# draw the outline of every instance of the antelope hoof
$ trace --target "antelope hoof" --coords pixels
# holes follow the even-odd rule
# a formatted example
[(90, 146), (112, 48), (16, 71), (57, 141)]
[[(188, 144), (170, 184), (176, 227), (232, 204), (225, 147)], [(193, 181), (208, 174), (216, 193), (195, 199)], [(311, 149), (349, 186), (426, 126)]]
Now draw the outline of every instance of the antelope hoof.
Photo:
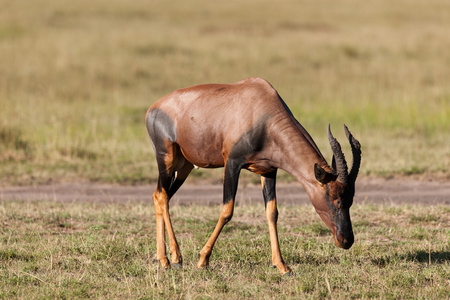
[(182, 263), (172, 263), (171, 266), (172, 268), (178, 270), (182, 269)]
[(200, 269), (207, 269), (208, 268), (208, 264), (198, 262), (200, 263), (197, 264), (197, 268)]
[(168, 270), (166, 269), (170, 269), (170, 264), (168, 259), (166, 258), (164, 259), (159, 260), (160, 263), (163, 269)]
[(200, 260), (197, 265), (197, 268), (200, 269), (207, 269), (209, 266), (209, 259), (205, 259), (205, 260), (200, 259)]
[(283, 264), (278, 265), (272, 264), (272, 268), (277, 268), (282, 276), (289, 275), (287, 276), (291, 276), (293, 274), (291, 270), (288, 266), (283, 263)]
[(202, 269), (204, 269), (208, 268), (209, 264), (209, 260), (211, 253), (212, 252), (210, 252), (206, 254), (202, 254), (203, 250), (202, 250), (199, 255), (200, 258), (198, 264), (197, 263), (197, 268)]

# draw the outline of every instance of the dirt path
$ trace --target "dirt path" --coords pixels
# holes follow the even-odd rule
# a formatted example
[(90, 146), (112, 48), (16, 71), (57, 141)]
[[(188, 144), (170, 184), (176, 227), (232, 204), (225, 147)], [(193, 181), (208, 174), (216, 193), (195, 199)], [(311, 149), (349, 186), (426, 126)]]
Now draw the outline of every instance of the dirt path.
[[(15, 187), (0, 188), (0, 201), (7, 200), (21, 200), (25, 201), (47, 199), (63, 202), (74, 202), (121, 203), (130, 201), (145, 202), (151, 202), (151, 195), (155, 187), (151, 185), (143, 186), (124, 186), (90, 183), (70, 183), (66, 184), (60, 184), (37, 186)], [(354, 203), (393, 204), (400, 204), (400, 203), (430, 205), (443, 204), (450, 205), (450, 182), (433, 182), (403, 179), (396, 179), (388, 180), (363, 178), (357, 182), (357, 188)], [(222, 196), (222, 185), (207, 185), (185, 184), (171, 201), (171, 205), (190, 205), (194, 204), (213, 205), (220, 205)], [(309, 199), (301, 185), (297, 183), (283, 184), (277, 184), (277, 198), (281, 205), (296, 205), (309, 203)], [(237, 199), (237, 205), (242, 205), (258, 203), (263, 203), (260, 185), (241, 185), (238, 190)]]

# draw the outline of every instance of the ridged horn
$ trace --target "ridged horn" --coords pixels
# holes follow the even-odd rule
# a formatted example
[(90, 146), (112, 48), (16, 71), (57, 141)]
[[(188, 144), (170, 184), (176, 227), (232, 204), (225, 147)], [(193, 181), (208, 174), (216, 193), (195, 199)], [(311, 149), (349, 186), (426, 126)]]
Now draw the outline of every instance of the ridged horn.
[(352, 166), (348, 177), (350, 182), (354, 183), (356, 180), (359, 171), (361, 160), (361, 146), (358, 140), (357, 141), (348, 129), (346, 125), (344, 125), (345, 132), (351, 146), (351, 147), (353, 158)]
[(346, 184), (348, 183), (348, 175), (349, 177), (348, 170), (346, 160), (339, 143), (333, 136), (330, 129), (330, 124), (328, 127), (328, 137), (331, 148), (333, 153), (334, 159), (336, 166), (336, 171), (338, 175), (337, 181), (341, 183)]

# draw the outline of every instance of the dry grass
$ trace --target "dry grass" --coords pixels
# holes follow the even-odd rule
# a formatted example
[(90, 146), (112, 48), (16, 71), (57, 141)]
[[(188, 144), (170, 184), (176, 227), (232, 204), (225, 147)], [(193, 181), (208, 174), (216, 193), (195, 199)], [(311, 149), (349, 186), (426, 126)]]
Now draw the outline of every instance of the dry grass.
[[(343, 140), (342, 124), (346, 123), (363, 144), (364, 152), (362, 174), (382, 176), (422, 174), (448, 178), (450, 161), (450, 92), (448, 83), (450, 56), (449, 48), (450, 4), (439, 0), (416, 2), (404, 0), (394, 2), (385, 0), (368, 3), (353, 0), (339, 1), (286, 1), (281, 4), (271, 1), (229, 1), (222, 3), (199, 1), (168, 3), (164, 1), (88, 1), (64, 2), (53, 0), (3, 1), (0, 17), (0, 159), (1, 184), (45, 182), (49, 180), (76, 180), (83, 179), (132, 183), (154, 181), (156, 172), (153, 156), (143, 121), (146, 109), (156, 100), (174, 89), (204, 82), (232, 82), (251, 76), (264, 77), (274, 85), (301, 122), (310, 132), (327, 157), (331, 156), (324, 132), (328, 123), (332, 124), (336, 136)], [(220, 171), (213, 174), (220, 178)]]
[(172, 218), (184, 259), (183, 270), (163, 271), (154, 260), (156, 250), (153, 206), (142, 203), (111, 204), (61, 203), (49, 200), (32, 202), (7, 201), (0, 204), (0, 297), (10, 299), (60, 298), (65, 299), (81, 298), (200, 299), (240, 299), (244, 298), (265, 299), (360, 299), (364, 298), (403, 299), (445, 299), (449, 297), (450, 253), (449, 208), (445, 206), (382, 206), (358, 205), (351, 209), (356, 241), (348, 252), (335, 247), (330, 233), (311, 206), (280, 207), (280, 241), (284, 258), (294, 271), (294, 277), (281, 277), (276, 269), (270, 268), (270, 245), (263, 205), (237, 207), (234, 218), (224, 229), (214, 249), (209, 270), (196, 270), (198, 253), (213, 229), (220, 211), (218, 206), (172, 206)]

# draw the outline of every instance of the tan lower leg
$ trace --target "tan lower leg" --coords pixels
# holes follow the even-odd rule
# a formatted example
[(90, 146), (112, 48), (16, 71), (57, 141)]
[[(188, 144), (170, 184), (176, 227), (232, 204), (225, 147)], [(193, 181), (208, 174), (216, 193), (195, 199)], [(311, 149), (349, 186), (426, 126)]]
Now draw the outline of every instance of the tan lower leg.
[(165, 225), (166, 225), (168, 236), (170, 248), (171, 258), (173, 264), (180, 264), (182, 263), (182, 259), (181, 255), (176, 238), (174, 233), (169, 214), (167, 206), (167, 210), (164, 211), (163, 216)]
[[(162, 259), (158, 258), (163, 265), (164, 257), (167, 265), (167, 258), (165, 252), (165, 235), (164, 228), (166, 228), (169, 240), (170, 251), (172, 258), (172, 263), (179, 264), (182, 262), (181, 256), (177, 242), (175, 236), (171, 222), (169, 213), (168, 198), (166, 191), (163, 188), (161, 192), (156, 191), (154, 195), (155, 209), (157, 212), (157, 232), (162, 233), (162, 237), (158, 237), (158, 241), (163, 242), (162, 247), (160, 247), (158, 242), (158, 251), (164, 251)], [(158, 227), (158, 223), (163, 223)], [(163, 266), (166, 267), (166, 265)]]
[(291, 272), (290, 268), (286, 265), (282, 258), (281, 253), (279, 246), (278, 236), (277, 231), (277, 217), (278, 213), (276, 205), (276, 199), (268, 202), (266, 209), (266, 214), (268, 221), (272, 253), (272, 264), (277, 267), (281, 274), (283, 274)]
[(156, 220), (157, 244), (157, 258), (160, 262), (163, 268), (169, 268), (170, 265), (169, 265), (166, 254), (165, 239), (165, 229), (164, 222), (161, 209), (158, 202), (158, 198), (157, 191), (153, 194), (153, 199), (154, 203)]
[(223, 205), (220, 217), (218, 222), (211, 236), (208, 240), (206, 244), (203, 248), (200, 253), (200, 259), (197, 265), (198, 268), (206, 268), (209, 264), (209, 260), (212, 250), (217, 239), (221, 231), (225, 224), (227, 224), (232, 217), (234, 209), (234, 199)]

